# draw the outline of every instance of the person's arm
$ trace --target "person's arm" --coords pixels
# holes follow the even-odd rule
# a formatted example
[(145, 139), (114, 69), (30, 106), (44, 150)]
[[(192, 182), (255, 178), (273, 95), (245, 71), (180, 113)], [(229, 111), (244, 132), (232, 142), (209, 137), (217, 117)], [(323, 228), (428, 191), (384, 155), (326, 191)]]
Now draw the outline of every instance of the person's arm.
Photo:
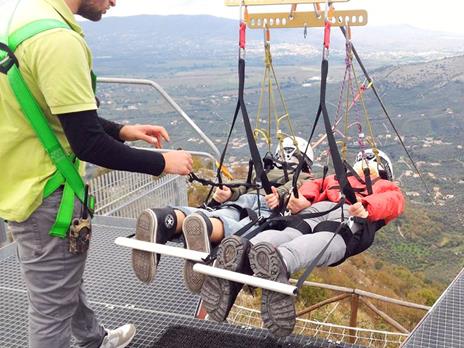
[(403, 213), (405, 205), (405, 199), (399, 187), (390, 181), (384, 180), (379, 180), (375, 185), (374, 194), (365, 197), (360, 201), (368, 213), (368, 219), (371, 221), (385, 220), (386, 223), (398, 217)]
[(160, 175), (163, 171), (165, 167), (165, 160), (162, 154), (151, 151), (134, 149), (116, 140), (106, 132), (95, 110), (85, 111), (58, 115), (66, 136), (75, 155), (81, 160), (111, 169), (144, 173), (154, 175)]
[(98, 120), (106, 134), (107, 134), (114, 139), (120, 142), (124, 142), (124, 140), (120, 138), (120, 132), (124, 125), (104, 119), (105, 118), (98, 117)]

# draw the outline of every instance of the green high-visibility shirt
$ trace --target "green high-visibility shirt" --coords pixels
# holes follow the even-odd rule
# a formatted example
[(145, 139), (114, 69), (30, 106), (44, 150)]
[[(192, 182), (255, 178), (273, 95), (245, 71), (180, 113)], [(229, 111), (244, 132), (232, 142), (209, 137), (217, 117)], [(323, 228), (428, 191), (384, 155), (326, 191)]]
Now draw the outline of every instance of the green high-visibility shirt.
[[(9, 32), (10, 34), (27, 24), (40, 19), (56, 19), (67, 23), (72, 30), (64, 29), (54, 29), (43, 32), (27, 40), (17, 48), (15, 54), (18, 59), (21, 72), (29, 88), (44, 112), (52, 128), (66, 152), (71, 153), (71, 148), (65, 136), (57, 115), (74, 112), (93, 110), (97, 109), (91, 81), (92, 55), (83, 37), (83, 31), (76, 21), (72, 12), (63, 0), (22, 0), (12, 20)], [(44, 185), (56, 170), (54, 165), (20, 109), (4, 74), (0, 74), (0, 217), (9, 221), (23, 222), (42, 204)], [(1, 17), (5, 12), (0, 5), (0, 22), (4, 23), (9, 20)]]

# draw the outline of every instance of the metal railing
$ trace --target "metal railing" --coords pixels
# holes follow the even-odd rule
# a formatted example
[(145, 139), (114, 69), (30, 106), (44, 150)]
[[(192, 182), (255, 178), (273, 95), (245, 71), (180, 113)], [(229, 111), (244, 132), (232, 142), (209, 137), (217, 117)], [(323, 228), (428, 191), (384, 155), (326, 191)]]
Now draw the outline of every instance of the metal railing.
[(0, 247), (1, 247), (8, 242), (8, 239), (6, 231), (6, 226), (5, 222), (1, 219), (0, 220)]
[(196, 133), (200, 136), (211, 149), (216, 157), (216, 158), (220, 158), (220, 153), (218, 149), (210, 138), (205, 135), (204, 133), (196, 124), (187, 114), (167, 93), (160, 85), (155, 82), (151, 80), (144, 79), (122, 78), (118, 78), (98, 77), (98, 83), (115, 84), (121, 84), (138, 85), (147, 86), (152, 88), (156, 90), (175, 111), (183, 118)]

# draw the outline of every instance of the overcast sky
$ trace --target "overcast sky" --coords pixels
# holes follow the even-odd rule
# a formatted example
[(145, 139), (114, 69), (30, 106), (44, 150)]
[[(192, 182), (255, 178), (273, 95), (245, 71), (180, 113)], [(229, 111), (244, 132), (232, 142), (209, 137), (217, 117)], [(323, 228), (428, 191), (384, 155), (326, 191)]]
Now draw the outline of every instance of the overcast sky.
[[(442, 2), (427, 0), (353, 0), (348, 3), (335, 4), (338, 9), (366, 9), (369, 13), (369, 25), (408, 24), (421, 28), (458, 33), (464, 34), (464, 0), (453, 0)], [(140, 14), (158, 14), (162, 15), (175, 14), (207, 14), (221, 17), (238, 18), (238, 8), (226, 8), (223, 4), (223, 0), (117, 0), (117, 6), (109, 11), (108, 15), (126, 16)], [(262, 6), (259, 10), (265, 10)]]

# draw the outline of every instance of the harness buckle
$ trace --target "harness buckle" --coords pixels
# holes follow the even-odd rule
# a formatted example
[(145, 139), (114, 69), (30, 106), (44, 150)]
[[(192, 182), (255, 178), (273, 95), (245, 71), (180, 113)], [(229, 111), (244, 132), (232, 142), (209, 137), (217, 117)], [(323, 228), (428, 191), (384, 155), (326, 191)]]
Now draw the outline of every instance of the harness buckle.
[(352, 230), (352, 228), (355, 223), (355, 219), (352, 217), (350, 217), (344, 222), (349, 229)]
[(257, 223), (259, 226), (263, 224), (267, 219), (261, 215), (261, 216), (258, 217)]
[(0, 57), (3, 56), (2, 52), (6, 53), (6, 54), (0, 61), (0, 73), (7, 75), (10, 69), (15, 65), (19, 68), (19, 63), (16, 57), (11, 49), (5, 44), (0, 42)]

